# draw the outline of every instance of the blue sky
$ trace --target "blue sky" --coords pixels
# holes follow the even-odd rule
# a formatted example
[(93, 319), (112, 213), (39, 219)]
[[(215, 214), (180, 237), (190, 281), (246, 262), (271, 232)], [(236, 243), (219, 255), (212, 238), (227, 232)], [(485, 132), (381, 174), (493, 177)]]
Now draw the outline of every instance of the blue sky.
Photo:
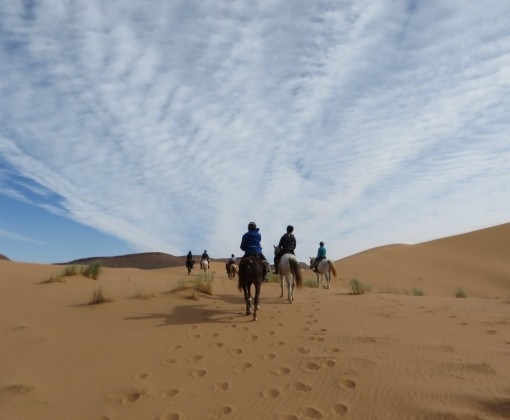
[(425, 1), (289, 1), (90, 0), (0, 1), (0, 253), (19, 261), (51, 263), (85, 257), (155, 251), (181, 255), (208, 250), (212, 257), (240, 256), (239, 243), (249, 221), (259, 224), (265, 254), (269, 257), (288, 224), (294, 224), (300, 261), (316, 254), (319, 240), (325, 241), (329, 256), (338, 259), (372, 247), (394, 243), (416, 243), (508, 222), (510, 169), (510, 1)]

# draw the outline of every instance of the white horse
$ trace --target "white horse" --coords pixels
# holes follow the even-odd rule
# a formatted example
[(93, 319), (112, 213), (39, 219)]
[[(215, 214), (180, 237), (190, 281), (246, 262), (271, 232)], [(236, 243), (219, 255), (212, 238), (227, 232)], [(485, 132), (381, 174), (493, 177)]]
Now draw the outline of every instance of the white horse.
[[(331, 274), (335, 278), (337, 274), (333, 260), (327, 258), (320, 261), (317, 267), (317, 287), (321, 286), (320, 285), (320, 279), (322, 282), (323, 288), (330, 289)], [(317, 257), (310, 257), (310, 268), (312, 268), (315, 261)]]
[(303, 282), (302, 278), (301, 269), (298, 262), (296, 258), (293, 254), (284, 254), (281, 258), (279, 264), (279, 274), (281, 286), (281, 293), (280, 298), (282, 298), (284, 293), (284, 277), (286, 281), (288, 296), (288, 300), (290, 304), (294, 299), (293, 295), (293, 291), (295, 287), (299, 288), (303, 288)]
[(233, 263), (229, 266), (228, 277), (230, 279), (235, 279), (236, 275), (238, 275), (239, 271), (239, 268), (237, 264)]
[(200, 263), (200, 267), (205, 275), (209, 268), (209, 263), (208, 261), (203, 259)]

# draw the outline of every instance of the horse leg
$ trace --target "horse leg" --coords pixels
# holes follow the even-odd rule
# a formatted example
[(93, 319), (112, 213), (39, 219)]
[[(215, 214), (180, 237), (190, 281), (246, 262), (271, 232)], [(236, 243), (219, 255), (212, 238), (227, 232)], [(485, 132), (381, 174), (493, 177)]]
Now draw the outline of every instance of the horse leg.
[(252, 313), (251, 299), (250, 292), (250, 286), (248, 285), (244, 285), (243, 288), (245, 298), (246, 310), (246, 315), (248, 315)]
[(283, 298), (284, 294), (284, 277), (280, 270), (279, 272), (280, 282), (281, 287), (281, 291), (280, 298)]
[(255, 288), (254, 307), (253, 320), (256, 321), (258, 320), (257, 314), (257, 310), (260, 309), (259, 306), (259, 299), (261, 287), (261, 280), (257, 280), (254, 284)]
[(287, 286), (288, 298), (288, 302), (291, 303), (292, 303), (293, 297), (292, 283), (291, 281), (290, 274), (289, 277), (286, 277)]

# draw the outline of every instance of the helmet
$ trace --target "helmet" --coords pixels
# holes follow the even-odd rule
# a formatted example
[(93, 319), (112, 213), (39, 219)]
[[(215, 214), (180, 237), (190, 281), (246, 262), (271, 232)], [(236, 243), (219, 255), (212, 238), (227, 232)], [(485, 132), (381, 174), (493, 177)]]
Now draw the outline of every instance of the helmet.
[(234, 254), (230, 255), (233, 257), (234, 257)]
[(257, 227), (255, 222), (250, 222), (248, 225), (248, 230), (255, 230)]
[(320, 244), (320, 246), (324, 246), (324, 242), (321, 241)]
[(291, 225), (288, 225), (286, 230), (287, 230), (288, 233), (292, 233), (294, 229), (295, 228)]

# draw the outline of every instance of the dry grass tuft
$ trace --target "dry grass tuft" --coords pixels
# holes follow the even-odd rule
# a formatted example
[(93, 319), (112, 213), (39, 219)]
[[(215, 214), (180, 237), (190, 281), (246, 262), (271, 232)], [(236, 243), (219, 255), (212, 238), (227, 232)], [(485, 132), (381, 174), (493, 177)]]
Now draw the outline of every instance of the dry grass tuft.
[(103, 304), (101, 303), (113, 302), (114, 300), (113, 298), (106, 294), (103, 290), (101, 286), (99, 286), (93, 293), (89, 302), (90, 305)]
[(351, 283), (352, 293), (354, 295), (359, 295), (364, 294), (371, 291), (372, 290), (370, 285), (363, 284), (361, 281), (356, 278), (352, 279), (350, 283)]

